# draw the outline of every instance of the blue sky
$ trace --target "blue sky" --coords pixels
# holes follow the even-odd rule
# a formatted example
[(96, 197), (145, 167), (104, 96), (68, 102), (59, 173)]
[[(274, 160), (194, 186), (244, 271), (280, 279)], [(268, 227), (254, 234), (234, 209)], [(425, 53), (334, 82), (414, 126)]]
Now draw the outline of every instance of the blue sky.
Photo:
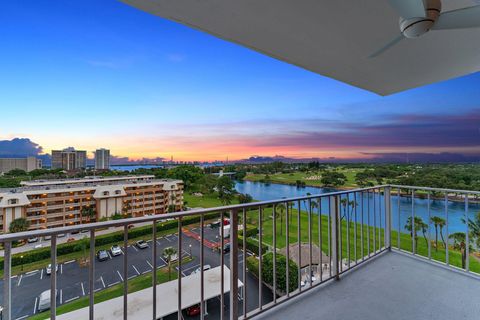
[[(5, 2), (0, 13), (0, 71), (0, 101), (2, 117), (0, 140), (9, 140), (18, 137), (28, 138), (42, 146), (44, 151), (70, 146), (90, 150), (100, 147), (109, 147), (114, 155), (134, 158), (172, 156), (185, 160), (203, 160), (243, 158), (253, 154), (270, 155), (280, 154), (295, 157), (332, 157), (347, 158), (364, 157), (366, 153), (440, 152), (471, 153), (480, 152), (479, 144), (474, 143), (480, 136), (475, 120), (480, 120), (480, 75), (476, 74), (384, 97), (320, 76), (180, 25), (145, 13), (114, 0), (93, 1), (51, 0), (18, 0)], [(461, 128), (454, 143), (445, 138), (455, 133), (456, 127)], [(420, 144), (415, 135), (433, 137)], [(349, 137), (357, 139), (348, 145)]]

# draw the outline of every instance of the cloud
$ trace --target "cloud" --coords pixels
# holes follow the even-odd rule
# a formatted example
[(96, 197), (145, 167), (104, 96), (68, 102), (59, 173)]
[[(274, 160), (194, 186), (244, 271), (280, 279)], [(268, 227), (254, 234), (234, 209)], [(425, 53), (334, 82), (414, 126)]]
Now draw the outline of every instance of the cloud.
[(18, 157), (37, 156), (44, 152), (41, 146), (33, 142), (27, 138), (15, 138), (11, 140), (0, 140), (0, 157)]

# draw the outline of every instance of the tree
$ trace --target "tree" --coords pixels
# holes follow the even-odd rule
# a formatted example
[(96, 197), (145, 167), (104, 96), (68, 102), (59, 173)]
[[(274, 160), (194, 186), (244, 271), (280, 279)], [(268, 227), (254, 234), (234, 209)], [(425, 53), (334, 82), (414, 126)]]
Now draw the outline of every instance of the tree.
[[(468, 225), (472, 240), (474, 238), (475, 238), (477, 247), (480, 247), (480, 212), (479, 212), (475, 214), (473, 219), (469, 218), (468, 221)], [(466, 222), (465, 218), (462, 218), (462, 222), (466, 224)]]
[(174, 168), (168, 171), (167, 176), (174, 179), (179, 179), (183, 181), (185, 190), (189, 190), (204, 174), (202, 169), (192, 165), (182, 165)]
[(408, 217), (407, 221), (404, 227), (407, 231), (409, 231), (411, 235), (415, 240), (415, 249), (414, 247), (415, 252), (417, 252), (418, 242), (418, 231), (422, 231), (427, 247), (428, 245), (428, 241), (426, 237), (426, 232), (428, 228), (428, 225), (423, 222), (422, 218), (418, 217), (414, 217), (414, 226), (412, 226), (412, 217)]
[[(466, 238), (465, 233), (459, 232), (457, 232), (450, 235), (449, 234), (449, 239), (453, 239), (454, 241), (453, 247), (461, 252), (462, 260), (462, 268), (464, 268), (465, 270), (466, 264), (466, 246), (465, 241), (466, 243)], [(472, 248), (471, 244), (470, 245), (469, 243), (469, 247), (470, 251)], [(471, 243), (471, 239), (469, 237), (469, 242)]]
[[(286, 265), (287, 261), (285, 256), (277, 253), (276, 256), (276, 283), (277, 289), (285, 293), (287, 289), (286, 282), (286, 273), (287, 275)], [(263, 281), (273, 286), (273, 253), (269, 252), (263, 256), (262, 275)], [(298, 268), (297, 264), (293, 261), (289, 259), (289, 291), (291, 292), (298, 289)]]
[(244, 203), (249, 203), (253, 201), (253, 197), (249, 194), (248, 193), (246, 194), (241, 194), (241, 192), (238, 196), (239, 203), (243, 204)]
[(235, 190), (234, 189), (234, 182), (227, 176), (222, 176), (217, 180), (217, 184), (216, 186), (219, 196), (219, 198), (225, 206), (231, 204)]
[(94, 209), (95, 208), (93, 208), (89, 206), (84, 206), (83, 208), (82, 206), (81, 212), (82, 220), (84, 216), (88, 217), (88, 222), (90, 222), (93, 217), (94, 217), (96, 213)]
[(339, 186), (344, 185), (347, 179), (345, 175), (341, 173), (333, 171), (327, 171), (322, 175), (321, 182), (324, 186), (334, 187), (338, 187)]
[(283, 216), (286, 210), (286, 208), (284, 204), (278, 204), (275, 208), (275, 215), (277, 215), (273, 218), (277, 219), (278, 215), (280, 218), (280, 235), (283, 235)]
[(171, 280), (171, 268), (172, 256), (174, 256), (177, 252), (175, 248), (171, 247), (168, 247), (163, 250), (163, 255), (168, 258), (168, 266), (169, 280)]
[(431, 223), (433, 223), (435, 228), (435, 243), (436, 251), (438, 251), (438, 232), (440, 227), (440, 232), (445, 246), (445, 242), (443, 238), (443, 232), (442, 232), (444, 224), (446, 223), (444, 219), (440, 217), (436, 216), (432, 216), (430, 219)]
[(9, 226), (9, 230), (12, 234), (13, 233), (28, 231), (29, 226), (30, 228), (30, 223), (27, 219), (22, 217), (23, 218), (19, 218), (12, 220)]
[(86, 237), (84, 237), (78, 241), (77, 242), (74, 248), (74, 251), (82, 251), (82, 261), (85, 265), (87, 261), (87, 256), (86, 249), (89, 248), (89, 239)]

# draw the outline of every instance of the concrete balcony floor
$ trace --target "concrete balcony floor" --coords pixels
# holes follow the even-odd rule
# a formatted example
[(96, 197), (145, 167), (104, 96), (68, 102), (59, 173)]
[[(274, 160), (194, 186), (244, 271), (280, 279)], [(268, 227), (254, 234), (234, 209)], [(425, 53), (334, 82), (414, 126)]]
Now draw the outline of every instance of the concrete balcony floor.
[(292, 299), (256, 317), (255, 319), (289, 319), (370, 320), (382, 320), (419, 319), (423, 320), (480, 319), (480, 281), (472, 277), (395, 252), (387, 252), (343, 275), (340, 281), (332, 281)]

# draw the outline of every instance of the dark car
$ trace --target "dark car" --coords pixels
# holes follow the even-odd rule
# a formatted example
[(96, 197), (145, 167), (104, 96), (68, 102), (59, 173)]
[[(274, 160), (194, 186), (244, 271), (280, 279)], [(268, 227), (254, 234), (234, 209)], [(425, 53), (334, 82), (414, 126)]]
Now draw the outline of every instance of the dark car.
[(99, 250), (97, 253), (97, 257), (98, 261), (104, 261), (109, 259), (109, 256), (106, 250)]
[(219, 228), (221, 224), (221, 221), (214, 221), (216, 222), (212, 222), (210, 225), (210, 228)]
[(226, 253), (230, 252), (230, 243), (226, 243), (223, 248), (223, 252)]

